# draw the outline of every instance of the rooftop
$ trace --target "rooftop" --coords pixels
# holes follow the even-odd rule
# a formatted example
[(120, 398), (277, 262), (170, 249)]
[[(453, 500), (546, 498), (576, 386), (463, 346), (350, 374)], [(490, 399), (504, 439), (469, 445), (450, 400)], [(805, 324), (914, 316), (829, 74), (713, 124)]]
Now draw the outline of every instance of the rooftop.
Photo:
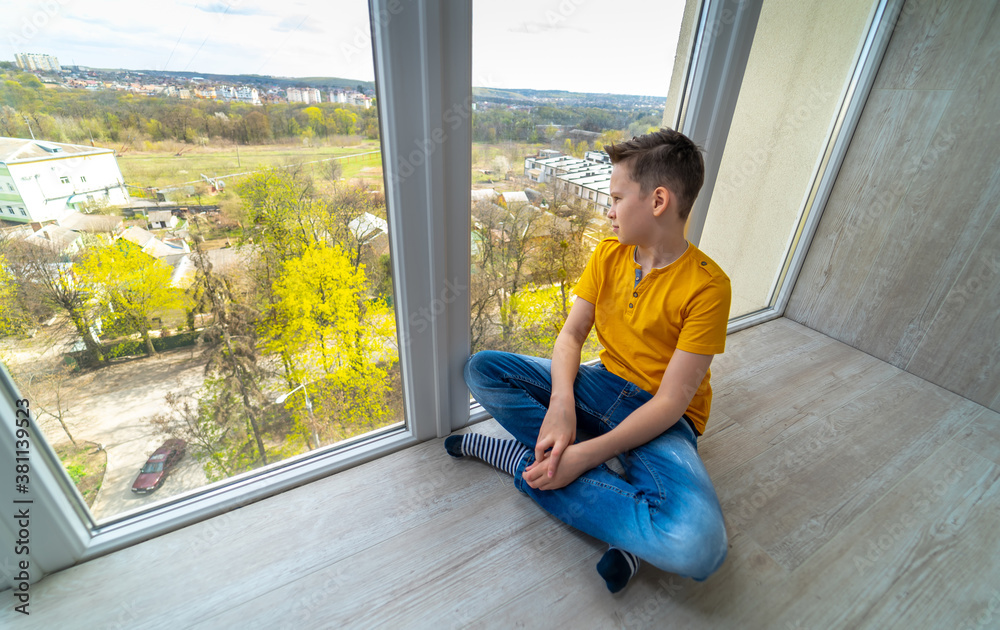
[(26, 139), (0, 137), (0, 163), (9, 164), (28, 162), (43, 159), (109, 153), (113, 153), (113, 150), (88, 146)]

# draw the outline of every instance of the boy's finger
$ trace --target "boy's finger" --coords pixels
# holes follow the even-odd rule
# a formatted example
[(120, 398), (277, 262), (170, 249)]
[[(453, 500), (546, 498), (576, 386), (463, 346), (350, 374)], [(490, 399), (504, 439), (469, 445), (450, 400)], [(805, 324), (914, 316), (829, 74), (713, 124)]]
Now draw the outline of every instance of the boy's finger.
[(536, 442), (535, 453), (535, 458), (536, 462), (542, 460), (545, 454), (546, 450), (552, 446), (550, 438), (544, 438)]
[(562, 453), (564, 447), (560, 444), (556, 444), (553, 448), (551, 454), (551, 461), (548, 468), (548, 477), (552, 477), (555, 475)]

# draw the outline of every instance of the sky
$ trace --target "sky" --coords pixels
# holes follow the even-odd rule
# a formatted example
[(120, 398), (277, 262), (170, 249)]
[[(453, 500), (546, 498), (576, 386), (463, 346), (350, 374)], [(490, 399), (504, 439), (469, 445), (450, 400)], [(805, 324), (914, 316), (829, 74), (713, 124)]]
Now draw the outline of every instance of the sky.
[[(329, 76), (368, 81), (374, 80), (368, 8), (366, 0), (2, 0), (4, 19), (0, 29), (0, 59), (12, 60), (16, 51), (56, 55), (62, 65), (235, 74), (244, 73), (292, 77)], [(666, 96), (684, 0), (476, 0), (473, 5), (473, 85), (480, 87), (544, 89)], [(611, 53), (611, 38), (619, 50)]]

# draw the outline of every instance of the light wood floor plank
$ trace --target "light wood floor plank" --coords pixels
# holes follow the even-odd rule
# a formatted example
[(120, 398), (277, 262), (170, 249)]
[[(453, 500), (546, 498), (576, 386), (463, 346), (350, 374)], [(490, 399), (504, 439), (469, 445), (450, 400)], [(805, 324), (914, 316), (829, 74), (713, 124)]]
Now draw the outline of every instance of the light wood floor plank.
[(714, 480), (728, 521), (754, 538), (781, 565), (793, 570), (874, 501), (981, 412), (981, 407), (902, 371), (878, 388), (858, 398), (742, 466)]
[(600, 557), (600, 552), (570, 567), (560, 575), (546, 583), (545, 588), (529, 590), (499, 609), (491, 611), (472, 624), (471, 628), (545, 627), (548, 623), (560, 628), (704, 628), (743, 627), (739, 621), (746, 616), (746, 609), (765, 605), (755, 593), (760, 584), (781, 579), (788, 574), (751, 540), (735, 531), (730, 536), (730, 549), (726, 562), (720, 570), (704, 582), (681, 578), (644, 565), (627, 589), (611, 597), (602, 584), (592, 579), (595, 565)]
[[(356, 552), (367, 549), (493, 491), (502, 490), (497, 477), (488, 466), (471, 467), (446, 455), (437, 439), (175, 532), (49, 576), (33, 587), (31, 596), (38, 605), (30, 619), (41, 628), (58, 627), (50, 620), (75, 619), (84, 627), (96, 627), (107, 611), (97, 606), (81, 610), (78, 602), (118, 595), (113, 601), (133, 610), (140, 610), (156, 628), (155, 618), (169, 612), (174, 627), (183, 627), (218, 610), (221, 606), (251, 599)], [(136, 588), (148, 582), (151, 572), (157, 573), (157, 588)], [(167, 563), (170, 570), (154, 569)]]
[[(717, 410), (699, 446), (724, 506), (731, 546), (725, 565), (703, 584), (644, 567), (625, 593), (609, 596), (594, 567), (605, 545), (558, 522), (513, 488), (510, 478), (478, 462), (448, 458), (438, 439), (47, 577), (32, 587), (32, 616), (15, 615), (8, 594), (0, 594), (0, 626), (18, 629), (133, 628), (500, 628), (545, 626), (583, 628), (877, 628), (974, 627), (989, 609), (1000, 579), (993, 556), (1000, 543), (1000, 415), (901, 371), (878, 383), (883, 371), (865, 372), (871, 358), (786, 320), (778, 320), (730, 337), (732, 356), (764, 363), (764, 368), (730, 363), (729, 388), (741, 388), (746, 397), (731, 401), (744, 417)], [(500, 436), (504, 430), (490, 420), (470, 429)], [(833, 408), (826, 417), (808, 419), (808, 409)], [(788, 408), (767, 401), (768, 392)], [(799, 419), (782, 429), (785, 416)]]
[(1000, 413), (991, 410), (985, 411), (963, 430), (953, 438), (955, 442), (976, 453), (1000, 465)]
[[(343, 627), (358, 628), (408, 628), (412, 627), (463, 628), (483, 609), (491, 608), (530, 587), (541, 588), (553, 573), (596, 553), (597, 541), (569, 530), (511, 487), (512, 492), (458, 508), (452, 513), (406, 531), (371, 550), (366, 550), (200, 622), (195, 628), (209, 629), (238, 626), (248, 618), (260, 627), (315, 628)], [(287, 610), (297, 611), (289, 618)]]
[(995, 554), (1000, 538), (998, 511), (1000, 500), (1000, 468), (951, 441), (914, 469), (895, 487), (791, 574), (781, 594), (771, 599), (774, 610), (759, 621), (768, 620), (775, 627), (848, 628), (957, 628), (974, 613), (983, 611), (996, 579)]

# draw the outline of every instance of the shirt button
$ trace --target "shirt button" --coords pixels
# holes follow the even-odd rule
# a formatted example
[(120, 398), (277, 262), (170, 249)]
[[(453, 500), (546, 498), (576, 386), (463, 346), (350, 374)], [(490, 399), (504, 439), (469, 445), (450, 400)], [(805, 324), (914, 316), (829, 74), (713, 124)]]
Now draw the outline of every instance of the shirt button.
[(707, 266), (707, 261), (702, 261), (701, 264), (703, 266)]
[(630, 303), (629, 306), (629, 308), (633, 308), (634, 304), (633, 306), (633, 303)]
[(638, 297), (638, 293), (637, 292), (633, 292), (633, 297)]

